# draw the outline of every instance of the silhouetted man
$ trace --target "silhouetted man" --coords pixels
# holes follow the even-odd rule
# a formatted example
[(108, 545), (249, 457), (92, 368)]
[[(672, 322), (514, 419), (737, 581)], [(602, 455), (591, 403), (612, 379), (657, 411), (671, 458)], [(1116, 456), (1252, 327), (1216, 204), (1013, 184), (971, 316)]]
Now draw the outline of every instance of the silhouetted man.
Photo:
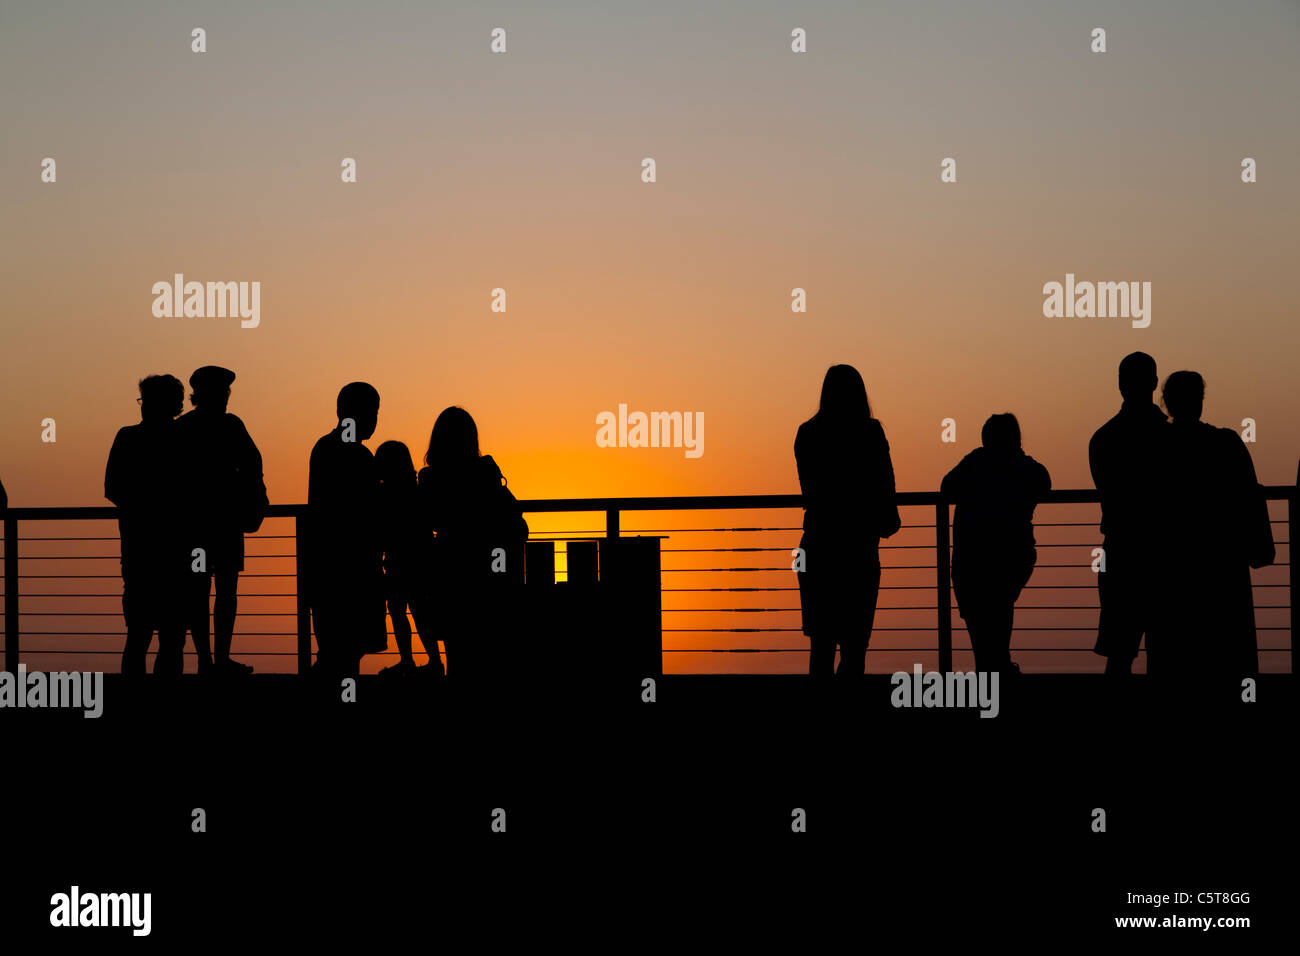
[[(219, 674), (248, 674), (254, 669), (230, 657), (237, 606), (238, 573), (244, 568), (244, 532), (258, 530), (268, 505), (260, 453), (241, 420), (226, 410), (235, 373), (213, 365), (197, 369), (190, 378), (192, 410), (176, 422), (183, 446), (186, 466), (183, 475), (187, 504), (186, 530), (191, 561), (186, 618), (198, 653), (200, 673), (213, 669)], [(213, 656), (209, 650), (209, 597), (215, 580), (216, 597), (213, 609), (214, 637)]]
[(382, 544), (379, 531), (379, 477), (371, 452), (361, 443), (375, 432), (380, 399), (377, 391), (367, 383), (354, 382), (344, 386), (337, 398), (338, 425), (316, 442), (310, 457), (308, 499), (307, 591), (318, 648), (318, 658), (313, 670), (333, 678), (357, 673), (363, 653), (386, 647), (386, 610), (382, 573)]
[(1052, 487), (1048, 470), (1022, 451), (1019, 424), (1012, 414), (992, 415), (982, 428), (982, 446), (968, 454), (945, 476), (941, 484), (941, 497), (954, 503), (952, 572), (953, 589), (970, 638), (977, 672), (1020, 672), (1009, 656), (1015, 604), (1036, 563), (1036, 544), (1033, 533), (1033, 516), (1036, 506)]
[(1156, 360), (1144, 352), (1128, 354), (1119, 364), (1119, 388), (1123, 401), (1119, 412), (1095, 432), (1089, 444), (1089, 465), (1101, 502), (1101, 531), (1103, 535), (1103, 560), (1098, 576), (1100, 612), (1095, 653), (1107, 657), (1106, 674), (1128, 674), (1136, 657), (1144, 634), (1149, 634), (1153, 613), (1158, 543), (1155, 522), (1160, 464), (1167, 445), (1169, 426), (1166, 416), (1151, 399), (1157, 384)]
[(155, 629), (160, 639), (154, 669), (157, 674), (180, 674), (183, 670), (184, 628), (178, 599), (188, 564), (178, 526), (177, 480), (179, 465), (176, 417), (182, 411), (184, 395), (182, 383), (171, 375), (151, 375), (139, 382), (142, 423), (120, 428), (112, 444), (105, 472), (105, 496), (118, 507), (123, 585), (123, 611), (128, 631), (122, 659), (123, 674), (144, 674), (146, 657)]
[(1205, 384), (1198, 372), (1180, 371), (1169, 375), (1163, 390), (1164, 405), (1173, 418), (1162, 481), (1161, 528), (1168, 554), (1162, 563), (1160, 616), (1148, 640), (1148, 672), (1154, 675), (1176, 675), (1198, 686), (1208, 678), (1235, 681), (1258, 672), (1258, 656), (1250, 569), (1271, 564), (1276, 554), (1265, 500), (1248, 450), (1235, 429), (1216, 427), (1201, 421)]

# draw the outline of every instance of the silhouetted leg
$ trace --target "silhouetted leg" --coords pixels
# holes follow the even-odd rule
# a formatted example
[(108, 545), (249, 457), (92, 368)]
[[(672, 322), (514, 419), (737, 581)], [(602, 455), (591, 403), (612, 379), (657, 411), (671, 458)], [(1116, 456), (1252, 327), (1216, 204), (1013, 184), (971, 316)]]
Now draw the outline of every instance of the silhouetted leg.
[(822, 635), (809, 635), (810, 645), (810, 655), (809, 674), (816, 676), (832, 676), (834, 673), (836, 642), (833, 638)]
[(987, 671), (990, 667), (991, 659), (983, 620), (978, 612), (973, 608), (963, 605), (961, 613), (966, 626), (974, 660), (974, 667), (977, 672)]
[(1008, 649), (1010, 633), (1010, 622), (1006, 610), (982, 601), (976, 605), (963, 608), (963, 613), (972, 647), (977, 672), (1002, 671), (1009, 662)]
[(319, 606), (313, 605), (310, 609), (313, 631), (315, 635), (317, 646), (317, 657), (311, 669), (312, 674), (321, 675), (327, 673), (332, 666), (334, 652), (332, 623), (327, 614), (322, 612)]
[(135, 574), (124, 573), (122, 607), (127, 629), (127, 636), (122, 655), (122, 674), (143, 675), (146, 671), (145, 661), (148, 649), (152, 639), (153, 627), (142, 606), (147, 604), (143, 594), (143, 584)]
[[(878, 567), (865, 575), (861, 586), (853, 590), (858, 605), (855, 613), (846, 616), (844, 637), (840, 640), (840, 662), (836, 675), (859, 676), (865, 674), (865, 658), (873, 625), (878, 597), (881, 571)], [(844, 588), (852, 587), (845, 583)]]
[(214, 576), (216, 592), (213, 615), (214, 619), (214, 659), (216, 663), (221, 664), (229, 660), (237, 611), (238, 571), (217, 571)]
[(437, 640), (435, 636), (437, 632), (425, 613), (425, 605), (421, 599), (413, 597), (407, 600), (421, 641), (429, 658), (430, 675), (444, 676), (444, 669), (438, 646)]
[(407, 599), (398, 593), (390, 592), (387, 601), (388, 612), (392, 622), (395, 641), (399, 654), (399, 661), (404, 664), (413, 665), (412, 646), (412, 632), (407, 616)]
[(1098, 573), (1098, 592), (1100, 605), (1098, 635), (1094, 651), (1106, 657), (1105, 673), (1112, 676), (1129, 674), (1140, 645), (1143, 629), (1141, 615), (1144, 599), (1141, 590), (1143, 583), (1110, 571)]
[(182, 674), (184, 669), (183, 654), (185, 639), (185, 630), (172, 625), (159, 628), (159, 650), (154, 661), (154, 674), (173, 676)]
[(188, 585), (185, 617), (191, 633), (197, 656), (199, 673), (205, 673), (212, 667), (212, 660), (209, 637), (209, 597), (211, 585), (211, 574), (192, 571), (192, 578)]
[(865, 672), (865, 659), (868, 642), (867, 636), (842, 639), (840, 643), (840, 661), (836, 672), (836, 676), (862, 676)]
[(983, 672), (1004, 671), (1010, 669), (1009, 646), (1015, 605), (1001, 602), (981, 601), (977, 606), (965, 608), (964, 614), (974, 654), (976, 671)]
[(996, 652), (998, 663), (997, 669), (1004, 672), (1019, 672), (1010, 659), (1010, 645), (1014, 628), (1014, 618), (1015, 604), (1014, 599), (1004, 604), (997, 609), (997, 639)]
[(146, 657), (152, 638), (152, 631), (138, 627), (128, 629), (127, 637), (122, 656), (122, 674), (141, 675), (146, 673)]

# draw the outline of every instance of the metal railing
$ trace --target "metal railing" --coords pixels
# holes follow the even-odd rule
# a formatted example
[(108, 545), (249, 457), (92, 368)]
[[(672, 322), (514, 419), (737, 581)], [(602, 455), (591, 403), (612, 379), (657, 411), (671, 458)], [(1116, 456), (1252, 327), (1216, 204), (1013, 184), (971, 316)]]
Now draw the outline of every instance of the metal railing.
[[(561, 514), (604, 514), (603, 527), (555, 530), (535, 529), (532, 538), (560, 541), (641, 533), (660, 535), (768, 535), (755, 547), (665, 547), (664, 554), (670, 564), (679, 555), (788, 554), (798, 544), (800, 495), (772, 495), (534, 499), (519, 502), (534, 524)], [(882, 554), (909, 560), (908, 555), (928, 551), (929, 563), (902, 564), (885, 561), (881, 592), (933, 593), (934, 604), (879, 605), (874, 633), (934, 633), (933, 646), (883, 649), (935, 651), (939, 670), (952, 670), (954, 622), (949, 567), (951, 544), (950, 505), (933, 492), (899, 492), (895, 498), (906, 516), (920, 509), (933, 515), (932, 521), (904, 523), (904, 534), (881, 543)], [(24, 562), (115, 562), (119, 555), (41, 555), (36, 543), (117, 541), (117, 535), (20, 536), (20, 527), (39, 522), (102, 522), (117, 518), (115, 507), (67, 508), (10, 508), (4, 515), (4, 618), (5, 670), (16, 671), (22, 644), (22, 618), (119, 618), (121, 611), (22, 610), (22, 600), (36, 599), (121, 598), (115, 592), (23, 592), (19, 581), (109, 581), (120, 578), (116, 566), (91, 574), (20, 574)], [(272, 505), (267, 516), (269, 527), (292, 521), (280, 534), (265, 531), (249, 541), (293, 542), (292, 554), (282, 548), (267, 554), (249, 553), (248, 561), (279, 561), (271, 571), (246, 571), (240, 579), (245, 584), (294, 579), (293, 590), (241, 593), (240, 621), (293, 617), (294, 631), (236, 631), (236, 637), (297, 638), (294, 651), (254, 651), (250, 653), (284, 658), (297, 656), (297, 670), (305, 671), (312, 661), (312, 629), (308, 606), (297, 581), (300, 533), (306, 505)], [(788, 561), (777, 566), (662, 567), (661, 594), (675, 596), (663, 607), (663, 615), (719, 615), (798, 615), (797, 600), (783, 607), (706, 608), (676, 605), (679, 596), (728, 593), (789, 594), (797, 591)], [(1263, 624), (1257, 629), (1266, 634), (1288, 633), (1286, 647), (1260, 647), (1289, 656), (1295, 627), (1295, 564), (1288, 559), (1298, 520), (1294, 486), (1265, 487), (1267, 501), (1287, 503), (1285, 518), (1272, 518), (1279, 553), (1271, 581), (1254, 585), (1270, 594), (1287, 593), (1286, 602), (1255, 603), (1258, 611), (1289, 611), (1285, 624)], [(1059, 569), (1087, 569), (1088, 563), (1056, 563), (1060, 549), (1090, 549), (1101, 544), (1096, 520), (1044, 521), (1040, 511), (1038, 575)], [(716, 512), (729, 514), (754, 511), (772, 515), (788, 514), (790, 521), (733, 527), (652, 527), (624, 527), (627, 515)], [(786, 626), (724, 627), (663, 627), (661, 633), (675, 643), (681, 634), (800, 634), (797, 617)], [(666, 647), (663, 654), (806, 653), (806, 647)], [(1044, 499), (1043, 505), (1097, 505), (1099, 498), (1094, 490), (1055, 490)], [(124, 631), (27, 630), (29, 637), (124, 637)], [(1095, 578), (1078, 584), (1030, 583), (1026, 593), (1095, 591)], [(1071, 612), (1095, 610), (1096, 604), (1030, 604), (1024, 596), (1017, 610)], [(1085, 529), (1095, 540), (1058, 542), (1042, 539), (1046, 529)], [(748, 576), (743, 586), (717, 586), (716, 575), (784, 575), (765, 585)], [(122, 644), (104, 648), (38, 648), (42, 654), (118, 654)], [(1017, 624), (1017, 632), (1095, 632), (1095, 620), (1089, 625), (1042, 627)], [(247, 610), (247, 599), (294, 600), (293, 610)], [(932, 623), (892, 627), (881, 616), (905, 612), (913, 619), (933, 614)], [(1029, 648), (1043, 652), (1091, 650), (1088, 646)], [(932, 542), (904, 544), (929, 530), (933, 530)], [(898, 583), (924, 580), (918, 574), (933, 573), (930, 583)], [(676, 587), (678, 583), (711, 585), (700, 587)], [(687, 544), (711, 542), (689, 538)], [(1284, 540), (1276, 532), (1286, 527)]]

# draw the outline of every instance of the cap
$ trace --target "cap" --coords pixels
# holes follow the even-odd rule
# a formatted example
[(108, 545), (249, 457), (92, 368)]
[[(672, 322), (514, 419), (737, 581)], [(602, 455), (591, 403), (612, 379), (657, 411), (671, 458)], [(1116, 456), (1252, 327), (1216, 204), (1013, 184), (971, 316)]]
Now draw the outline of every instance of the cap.
[(192, 389), (199, 391), (229, 387), (236, 377), (234, 371), (218, 366), (204, 366), (194, 371), (189, 380)]

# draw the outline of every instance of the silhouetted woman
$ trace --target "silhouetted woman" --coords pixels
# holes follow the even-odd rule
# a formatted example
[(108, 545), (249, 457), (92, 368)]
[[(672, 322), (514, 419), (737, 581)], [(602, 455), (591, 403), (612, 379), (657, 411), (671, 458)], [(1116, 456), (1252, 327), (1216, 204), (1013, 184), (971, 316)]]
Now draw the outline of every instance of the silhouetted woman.
[[(810, 638), (810, 675), (863, 675), (866, 653), (875, 613), (880, 582), (879, 539), (893, 535), (900, 527), (890, 449), (880, 422), (872, 417), (863, 379), (854, 366), (836, 365), (829, 368), (824, 379), (818, 412), (798, 429), (794, 448), (805, 512), (800, 546), (805, 564), (798, 576), (804, 633)], [(841, 654), (838, 671), (833, 670), (837, 645)]]
[(417, 671), (412, 652), (412, 632), (407, 616), (408, 606), (429, 658), (427, 674), (442, 675), (443, 669), (436, 638), (427, 609), (428, 577), (431, 571), (432, 534), (420, 514), (416, 473), (409, 448), (401, 441), (386, 441), (377, 447), (374, 458), (379, 480), (378, 507), (383, 560), (384, 594), (399, 654), (399, 662), (380, 671), (390, 675), (410, 675)]
[(1233, 429), (1216, 427), (1200, 421), (1205, 391), (1204, 379), (1194, 371), (1172, 372), (1163, 387), (1162, 400), (1173, 420), (1160, 490), (1163, 494), (1162, 536), (1167, 548), (1156, 626), (1148, 639), (1148, 674), (1217, 675), (1233, 680), (1259, 671), (1250, 569), (1272, 564), (1275, 552), (1266, 504), (1246, 445)]
[(1011, 413), (990, 416), (982, 430), (982, 446), (968, 454), (945, 476), (941, 484), (941, 497), (955, 505), (951, 570), (954, 593), (970, 638), (977, 671), (1019, 673), (1009, 654), (1015, 604), (1036, 563), (1036, 544), (1033, 533), (1033, 511), (1052, 486), (1047, 469), (1022, 451), (1019, 424)]
[(418, 483), (422, 512), (434, 534), (433, 605), (425, 616), (438, 615), (449, 677), (481, 676), (490, 668), (498, 673), (507, 654), (501, 646), (504, 607), (500, 587), (522, 580), (524, 544), (528, 531), (513, 495), (507, 490), (504, 476), (491, 456), (480, 454), (477, 427), (467, 410), (456, 406), (446, 408), (435, 421)]

